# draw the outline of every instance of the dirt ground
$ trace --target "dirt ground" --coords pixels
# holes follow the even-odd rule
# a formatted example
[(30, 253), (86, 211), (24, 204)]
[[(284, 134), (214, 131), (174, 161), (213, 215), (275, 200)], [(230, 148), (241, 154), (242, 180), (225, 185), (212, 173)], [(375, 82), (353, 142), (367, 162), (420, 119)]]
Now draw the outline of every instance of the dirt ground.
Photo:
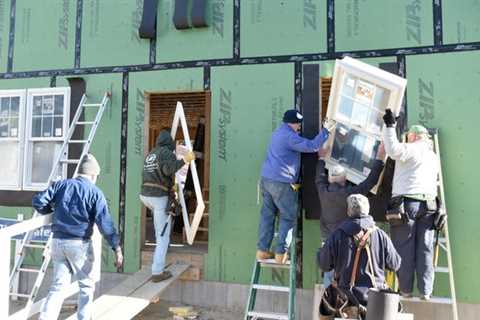
[[(178, 307), (180, 306), (185, 307), (188, 305), (182, 305), (163, 301), (157, 302), (159, 303), (152, 304), (141, 313), (134, 318), (136, 320), (172, 320), (173, 316), (168, 310), (169, 307)], [(234, 313), (224, 310), (202, 308), (198, 307), (192, 306), (193, 310), (199, 313), (197, 320), (239, 320), (243, 319), (243, 314), (239, 313)]]

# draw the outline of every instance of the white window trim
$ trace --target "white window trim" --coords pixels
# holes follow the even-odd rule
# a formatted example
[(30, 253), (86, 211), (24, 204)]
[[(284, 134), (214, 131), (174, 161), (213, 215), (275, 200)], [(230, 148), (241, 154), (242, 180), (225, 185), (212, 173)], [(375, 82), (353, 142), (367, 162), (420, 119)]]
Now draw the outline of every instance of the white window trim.
[[(398, 116), (401, 108), (407, 80), (403, 78), (360, 61), (349, 57), (346, 57), (341, 60), (336, 60), (326, 116), (331, 119), (337, 120), (336, 114), (338, 109), (345, 76), (349, 74), (377, 85), (390, 90), (390, 95), (387, 105), (391, 109), (395, 116)], [(325, 145), (330, 150), (325, 158), (326, 168), (330, 168), (334, 165), (343, 165), (331, 157), (333, 146), (333, 142), (336, 131), (335, 129), (330, 135), (328, 140)], [(348, 180), (356, 184), (362, 182), (367, 176), (360, 174), (356, 171), (348, 167), (343, 167), (345, 168)], [(381, 135), (373, 134), (360, 127), (350, 124), (346, 125), (368, 136), (381, 140)], [(337, 122), (344, 124), (341, 120)]]
[[(45, 189), (49, 185), (46, 183), (29, 183), (28, 178), (31, 177), (30, 167), (30, 163), (32, 159), (32, 150), (33, 142), (40, 141), (52, 141), (64, 142), (66, 138), (66, 134), (69, 127), (70, 111), (69, 113), (70, 105), (70, 87), (59, 87), (57, 88), (45, 88), (27, 89), (26, 92), (27, 97), (26, 106), (26, 128), (24, 138), (24, 151), (25, 149), (23, 160), (23, 180), (22, 182), (23, 190), (34, 191), (39, 191)], [(36, 138), (31, 137), (33, 109), (33, 100), (34, 96), (40, 96), (49, 95), (53, 95), (64, 94), (64, 112), (62, 137)], [(67, 169), (64, 165), (62, 174), (64, 178), (67, 176)], [(68, 149), (66, 151), (68, 155)]]
[(19, 151), (17, 170), (18, 176), (16, 185), (11, 185), (3, 184), (3, 181), (0, 181), (0, 190), (10, 190), (14, 191), (18, 190), (22, 190), (23, 174), (23, 162), (24, 146), (25, 122), (25, 108), (26, 90), (22, 89), (23, 90), (0, 90), (0, 97), (20, 97), (19, 104), (19, 119), (18, 130), (19, 130), (17, 138), (4, 138), (0, 140), (1, 141), (17, 141), (19, 145), (18, 153)]

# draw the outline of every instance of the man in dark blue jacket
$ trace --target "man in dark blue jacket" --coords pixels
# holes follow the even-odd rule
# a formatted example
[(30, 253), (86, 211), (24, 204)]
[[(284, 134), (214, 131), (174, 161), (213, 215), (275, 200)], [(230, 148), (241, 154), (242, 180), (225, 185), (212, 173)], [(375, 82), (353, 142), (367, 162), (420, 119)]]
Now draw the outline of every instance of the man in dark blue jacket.
[[(374, 287), (381, 289), (386, 288), (385, 277), (385, 268), (396, 272), (400, 268), (401, 260), (390, 239), (384, 231), (376, 227), (373, 219), (369, 214), (369, 201), (364, 195), (354, 194), (347, 197), (347, 213), (350, 218), (343, 222), (338, 229), (331, 234), (317, 254), (317, 258), (320, 268), (326, 271), (334, 270), (337, 286), (350, 295), (353, 303), (357, 301), (366, 306), (368, 289)], [(371, 255), (371, 268), (369, 264), (369, 259), (366, 250), (360, 251), (357, 269), (353, 276), (355, 257), (359, 241), (369, 232), (368, 245)], [(352, 298), (350, 293), (354, 295)]]
[(78, 309), (77, 314), (79, 320), (92, 320), (91, 303), (93, 299), (95, 282), (91, 273), (93, 266), (93, 249), (91, 241), (94, 224), (96, 224), (116, 255), (115, 265), (119, 268), (123, 263), (123, 257), (119, 243), (119, 238), (108, 209), (106, 199), (102, 192), (95, 184), (97, 178), (100, 172), (99, 164), (91, 154), (87, 154), (82, 160), (79, 167), (77, 178), (63, 180), (53, 183), (50, 187), (33, 197), (33, 206), (40, 214), (48, 214), (53, 212), (53, 221), (52, 225), (53, 239), (51, 247), (51, 253), (54, 271), (53, 280), (46, 301), (43, 305), (39, 319), (44, 320), (57, 319), (64, 299), (63, 294), (63, 289), (70, 284), (72, 275), (79, 283)]
[[(298, 134), (303, 117), (298, 111), (292, 109), (285, 112), (283, 118), (283, 123), (273, 132), (261, 173), (261, 188), (263, 199), (259, 227), (259, 235), (256, 258), (260, 260), (272, 258), (273, 254), (269, 252), (274, 233), (275, 218), (278, 211), (279, 219), (279, 232), (275, 252), (275, 259), (279, 264), (285, 261), (286, 244), (285, 240), (289, 231), (295, 226), (297, 218), (298, 195), (295, 189), (299, 175), (301, 153), (310, 153), (317, 152), (327, 139), (330, 132), (324, 127), (316, 137), (310, 140), (302, 137)], [(328, 124), (329, 130), (333, 129), (333, 124)]]

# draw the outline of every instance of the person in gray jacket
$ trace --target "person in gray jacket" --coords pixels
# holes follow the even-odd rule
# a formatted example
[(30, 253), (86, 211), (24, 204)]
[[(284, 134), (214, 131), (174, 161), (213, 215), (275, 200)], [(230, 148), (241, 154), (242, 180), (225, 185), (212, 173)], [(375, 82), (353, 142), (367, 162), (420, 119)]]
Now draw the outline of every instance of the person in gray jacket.
[[(347, 217), (347, 197), (353, 194), (358, 194), (367, 195), (372, 188), (378, 183), (379, 178), (384, 166), (385, 151), (382, 143), (377, 150), (377, 156), (372, 169), (370, 173), (366, 179), (358, 185), (351, 184), (346, 179), (345, 169), (339, 165), (335, 166), (328, 170), (328, 175), (325, 171), (325, 161), (323, 160), (326, 150), (319, 150), (319, 160), (317, 164), (315, 181), (320, 202), (321, 211), (320, 224), (322, 241), (328, 238)], [(324, 275), (324, 286), (328, 286), (331, 282), (333, 277), (333, 272), (326, 272)]]

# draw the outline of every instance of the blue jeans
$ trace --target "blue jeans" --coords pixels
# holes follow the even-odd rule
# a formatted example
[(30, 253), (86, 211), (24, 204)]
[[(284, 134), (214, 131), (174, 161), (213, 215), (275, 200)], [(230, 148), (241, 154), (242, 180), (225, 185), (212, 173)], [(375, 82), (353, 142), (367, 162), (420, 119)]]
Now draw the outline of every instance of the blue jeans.
[[(171, 223), (170, 215), (166, 215), (166, 208), (168, 200), (168, 196), (158, 197), (149, 197), (141, 195), (139, 196), (143, 204), (152, 211), (154, 219), (155, 234), (156, 240), (156, 246), (153, 259), (152, 270), (152, 274), (156, 275), (160, 274), (164, 271), (167, 251), (169, 246), (170, 239)], [(164, 235), (161, 234), (165, 227)]]
[(259, 228), (259, 239), (257, 245), (258, 250), (269, 251), (274, 234), (275, 222), (275, 218), (278, 211), (279, 214), (279, 226), (278, 237), (275, 250), (275, 253), (282, 254), (286, 252), (286, 237), (290, 229), (294, 228), (297, 222), (298, 194), (291, 188), (290, 184), (274, 181), (263, 178), (261, 180), (261, 190), (263, 198), (263, 204), (261, 210)]
[(433, 290), (434, 274), (433, 260), (434, 246), (433, 216), (424, 216), (420, 219), (416, 218), (425, 214), (426, 208), (425, 202), (406, 198), (405, 203), (405, 209), (409, 219), (408, 223), (397, 226), (391, 226), (391, 237), (394, 245), (402, 260), (398, 275), (400, 291), (404, 293), (412, 293), (415, 273), (417, 277), (417, 286), (421, 295), (431, 295)]
[(77, 316), (79, 320), (92, 320), (92, 312), (91, 303), (93, 300), (95, 286), (95, 282), (92, 277), (91, 273), (93, 265), (93, 249), (91, 241), (87, 240), (57, 239), (53, 239), (52, 243), (51, 252), (53, 267), (53, 280), (46, 301), (42, 307), (39, 320), (50, 320), (58, 318), (64, 298), (63, 293), (64, 289), (70, 285), (72, 275), (79, 285), (78, 306)]

